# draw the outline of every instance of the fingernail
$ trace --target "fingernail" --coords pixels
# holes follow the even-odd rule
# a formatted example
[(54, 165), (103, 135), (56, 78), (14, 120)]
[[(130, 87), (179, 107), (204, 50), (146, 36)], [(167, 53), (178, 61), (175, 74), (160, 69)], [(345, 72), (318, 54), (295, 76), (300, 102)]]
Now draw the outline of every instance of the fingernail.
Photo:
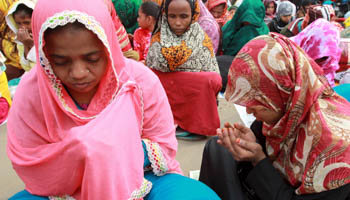
[(237, 142), (239, 145), (240, 141), (240, 138), (237, 138), (236, 140), (236, 144)]

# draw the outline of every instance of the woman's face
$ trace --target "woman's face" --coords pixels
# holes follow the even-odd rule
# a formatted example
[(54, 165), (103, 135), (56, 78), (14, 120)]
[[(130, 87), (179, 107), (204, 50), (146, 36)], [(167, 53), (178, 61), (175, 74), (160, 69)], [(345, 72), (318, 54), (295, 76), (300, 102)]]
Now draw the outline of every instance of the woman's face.
[(280, 120), (283, 115), (283, 112), (277, 112), (260, 105), (257, 105), (253, 106), (247, 106), (246, 108), (246, 112), (249, 114), (253, 114), (256, 118), (256, 120), (265, 122), (266, 123), (270, 125), (274, 125), (275, 124)]
[(139, 9), (138, 14), (138, 16), (137, 21), (139, 25), (141, 28), (146, 29), (149, 27), (149, 21), (147, 17), (142, 11), (142, 9)]
[(98, 88), (99, 83), (103, 76), (106, 70), (108, 62), (108, 57), (103, 44), (94, 33), (84, 28), (76, 28), (71, 25), (67, 25), (61, 29), (54, 31), (45, 36), (45, 52), (50, 62), (54, 73), (62, 82), (75, 100), (82, 99), (82, 97), (86, 97), (90, 99), (83, 99), (84, 103), (90, 102), (90, 101), (96, 92)]
[(171, 29), (177, 36), (181, 36), (182, 34), (186, 32), (190, 24), (191, 24), (192, 18), (191, 8), (189, 2), (185, 0), (174, 0), (169, 4), (167, 16), (168, 23)]
[(274, 14), (275, 10), (275, 6), (273, 2), (270, 2), (267, 7), (266, 9), (266, 13), (272, 15)]
[(225, 4), (222, 4), (218, 5), (211, 9), (210, 12), (212, 14), (214, 18), (219, 18), (223, 15), (225, 8)]
[(290, 15), (286, 16), (280, 16), (282, 22), (283, 21), (285, 23), (289, 23), (292, 17), (293, 16)]

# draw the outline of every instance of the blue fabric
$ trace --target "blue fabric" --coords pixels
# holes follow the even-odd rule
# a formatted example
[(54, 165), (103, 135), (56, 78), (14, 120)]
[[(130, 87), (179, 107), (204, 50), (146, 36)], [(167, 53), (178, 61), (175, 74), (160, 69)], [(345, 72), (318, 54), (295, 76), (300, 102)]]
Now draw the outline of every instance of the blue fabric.
[[(171, 200), (220, 200), (216, 193), (203, 183), (178, 174), (168, 174), (161, 176), (157, 176), (153, 174), (150, 170), (149, 172), (145, 172), (145, 178), (152, 182), (152, 189), (150, 193), (143, 199), (148, 200), (164, 200), (162, 199)], [(34, 195), (30, 194), (28, 191), (24, 190), (11, 197), (9, 200), (48, 200), (48, 198)]]
[(146, 145), (142, 139), (142, 143), (144, 154), (144, 165), (143, 166), (144, 168), (150, 165), (151, 165), (151, 164), (149, 160), (148, 153)]
[(150, 172), (146, 172), (144, 177), (148, 180), (152, 182), (152, 189), (150, 193), (143, 199), (148, 200), (156, 200), (160, 199), (173, 200), (218, 200), (220, 199), (217, 194), (206, 185), (201, 182), (195, 180), (178, 174), (168, 174), (161, 176), (157, 176)]
[(48, 200), (48, 198), (46, 197), (38, 196), (30, 194), (28, 191), (24, 190), (14, 195), (13, 197), (9, 198), (9, 200)]
[(333, 88), (335, 92), (346, 99), (350, 102), (350, 85), (349, 83), (347, 84), (343, 84), (336, 86)]

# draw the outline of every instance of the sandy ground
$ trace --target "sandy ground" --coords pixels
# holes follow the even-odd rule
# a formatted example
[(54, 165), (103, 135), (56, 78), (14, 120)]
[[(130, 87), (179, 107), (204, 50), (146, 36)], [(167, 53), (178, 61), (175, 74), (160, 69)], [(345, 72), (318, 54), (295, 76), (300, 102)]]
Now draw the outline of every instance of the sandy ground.
[[(7, 133), (6, 125), (3, 125), (0, 129), (0, 200), (6, 199), (11, 196), (15, 193), (24, 189), (24, 185), (15, 172), (12, 168), (11, 164), (6, 154), (6, 131)], [(202, 157), (202, 153), (206, 140), (200, 141), (183, 141), (179, 140), (179, 144), (178, 148), (177, 159), (180, 163), (185, 176), (189, 176), (189, 171), (199, 169)], [(218, 108), (220, 116), (222, 127), (224, 122), (239, 122), (240, 119), (233, 105), (229, 104), (223, 99), (219, 99), (219, 106)]]

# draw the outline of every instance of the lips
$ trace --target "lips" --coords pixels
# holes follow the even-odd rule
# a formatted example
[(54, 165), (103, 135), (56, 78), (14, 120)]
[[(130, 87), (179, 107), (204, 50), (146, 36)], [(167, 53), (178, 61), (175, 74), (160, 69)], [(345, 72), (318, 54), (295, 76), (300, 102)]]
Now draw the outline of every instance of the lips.
[(90, 86), (91, 82), (85, 82), (83, 83), (74, 83), (73, 86), (78, 89), (82, 90)]

